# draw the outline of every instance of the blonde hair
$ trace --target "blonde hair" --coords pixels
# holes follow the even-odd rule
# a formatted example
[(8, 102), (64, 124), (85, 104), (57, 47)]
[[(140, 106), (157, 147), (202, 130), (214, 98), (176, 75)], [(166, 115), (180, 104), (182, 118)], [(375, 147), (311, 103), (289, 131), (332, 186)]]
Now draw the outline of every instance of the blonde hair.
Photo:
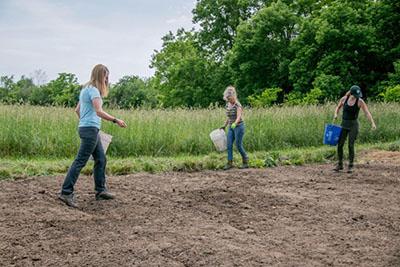
[(223, 99), (226, 101), (228, 101), (228, 97), (234, 96), (233, 97), (237, 98), (237, 95), (236, 90), (234, 86), (230, 85), (231, 86), (228, 86), (225, 90), (223, 94)]
[(95, 87), (99, 90), (102, 97), (107, 97), (108, 93), (108, 81), (107, 79), (104, 83), (104, 79), (109, 73), (109, 71), (107, 67), (101, 64), (97, 64), (93, 69), (91, 73), (91, 77), (89, 82), (84, 86), (90, 86), (90, 85)]

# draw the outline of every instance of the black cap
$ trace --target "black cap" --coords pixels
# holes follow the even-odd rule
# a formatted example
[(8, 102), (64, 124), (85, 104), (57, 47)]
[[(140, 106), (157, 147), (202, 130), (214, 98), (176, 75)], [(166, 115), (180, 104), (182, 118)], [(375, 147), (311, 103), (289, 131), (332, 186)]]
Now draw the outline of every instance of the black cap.
[(353, 85), (350, 89), (350, 94), (357, 98), (361, 98), (362, 96), (361, 88), (359, 86), (355, 85)]

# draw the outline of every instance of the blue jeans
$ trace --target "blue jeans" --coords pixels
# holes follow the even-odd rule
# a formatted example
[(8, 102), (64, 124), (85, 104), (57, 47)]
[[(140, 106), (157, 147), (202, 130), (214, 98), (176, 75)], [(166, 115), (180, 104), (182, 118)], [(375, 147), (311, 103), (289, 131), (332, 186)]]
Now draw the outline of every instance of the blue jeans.
[(105, 177), (106, 159), (105, 155), (100, 139), (99, 134), (99, 130), (95, 127), (80, 127), (78, 132), (81, 140), (79, 151), (67, 174), (62, 187), (62, 194), (69, 194), (73, 193), (75, 184), (83, 167), (86, 165), (91, 155), (93, 156), (94, 162), (94, 168), (93, 172), (95, 184), (95, 190), (98, 192), (102, 192), (106, 190), (105, 182), (106, 178)]
[(227, 135), (227, 143), (228, 161), (232, 161), (233, 159), (233, 144), (236, 139), (236, 146), (243, 159), (247, 160), (249, 158), (248, 157), (243, 147), (243, 138), (245, 131), (245, 127), (244, 122), (243, 122), (238, 125), (237, 125), (235, 129), (229, 128)]

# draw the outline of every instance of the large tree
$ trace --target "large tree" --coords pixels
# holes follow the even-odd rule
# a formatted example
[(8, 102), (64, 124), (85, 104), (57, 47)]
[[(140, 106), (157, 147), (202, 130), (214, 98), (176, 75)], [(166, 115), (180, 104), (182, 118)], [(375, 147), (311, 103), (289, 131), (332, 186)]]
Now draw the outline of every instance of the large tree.
[[(170, 33), (163, 38), (164, 42), (161, 51), (156, 51), (153, 57), (151, 66), (156, 69), (155, 76), (157, 84), (162, 96), (160, 100), (164, 106), (179, 106), (202, 107), (208, 106), (210, 103), (217, 102), (219, 98), (218, 93), (219, 89), (215, 87), (214, 77), (220, 78), (225, 76), (219, 70), (219, 64), (212, 61), (207, 60), (204, 54), (198, 46), (196, 42), (195, 35), (191, 32), (187, 32), (183, 30), (179, 30), (176, 35)], [(222, 83), (221, 87), (227, 86)]]
[[(321, 10), (318, 16), (313, 17), (304, 23), (299, 36), (292, 44), (292, 49), (297, 53), (290, 65), (290, 78), (293, 83), (295, 91), (306, 92), (312, 88), (316, 79), (334, 81), (340, 81), (344, 88), (333, 91), (326, 87), (324, 92), (327, 98), (335, 99), (353, 84), (360, 84), (364, 90), (373, 86), (380, 80), (384, 79), (387, 72), (386, 66), (392, 66), (392, 62), (386, 54), (386, 40), (381, 38), (374, 17), (375, 13), (382, 8), (382, 3), (378, 1), (341, 1), (335, 1)], [(386, 16), (392, 16), (388, 12)]]
[(221, 61), (226, 52), (233, 47), (238, 25), (249, 18), (261, 7), (266, 3), (270, 1), (267, 0), (198, 0), (193, 11), (193, 22), (199, 24), (201, 28), (198, 33), (201, 46), (204, 49), (216, 59)]
[(227, 56), (228, 64), (232, 70), (233, 74), (233, 80), (238, 87), (242, 96), (246, 97), (252, 94), (261, 92), (266, 88), (279, 87), (285, 89), (289, 89), (288, 76), (288, 66), (291, 58), (289, 49), (290, 43), (295, 35), (298, 18), (285, 3), (278, 1), (260, 10), (248, 21), (242, 23), (238, 28), (238, 33), (233, 47)]

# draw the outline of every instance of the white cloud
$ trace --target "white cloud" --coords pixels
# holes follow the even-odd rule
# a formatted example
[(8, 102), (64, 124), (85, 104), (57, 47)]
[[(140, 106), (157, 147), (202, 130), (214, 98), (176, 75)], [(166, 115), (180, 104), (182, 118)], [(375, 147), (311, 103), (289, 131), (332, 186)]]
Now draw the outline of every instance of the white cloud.
[[(127, 7), (114, 1), (114, 6), (106, 8), (112, 11), (97, 16), (85, 14), (84, 8), (95, 8), (91, 3), (70, 1), (58, 2), (47, 0), (8, 0), (6, 4), (8, 15), (8, 21), (4, 17), (0, 22), (0, 33), (2, 37), (0, 44), (0, 75), (27, 75), (37, 69), (43, 69), (48, 75), (49, 79), (54, 79), (59, 72), (71, 72), (76, 74), (81, 82), (85, 82), (94, 64), (103, 63), (109, 67), (111, 74), (110, 78), (114, 82), (124, 75), (150, 76), (154, 72), (148, 68), (153, 50), (161, 48), (161, 37), (170, 30), (174, 31), (178, 28), (183, 27), (188, 28), (191, 24), (190, 8), (177, 9), (174, 19), (167, 19), (172, 11), (157, 14), (149, 13), (141, 14), (140, 9)], [(181, 2), (186, 0), (175, 0)]]

